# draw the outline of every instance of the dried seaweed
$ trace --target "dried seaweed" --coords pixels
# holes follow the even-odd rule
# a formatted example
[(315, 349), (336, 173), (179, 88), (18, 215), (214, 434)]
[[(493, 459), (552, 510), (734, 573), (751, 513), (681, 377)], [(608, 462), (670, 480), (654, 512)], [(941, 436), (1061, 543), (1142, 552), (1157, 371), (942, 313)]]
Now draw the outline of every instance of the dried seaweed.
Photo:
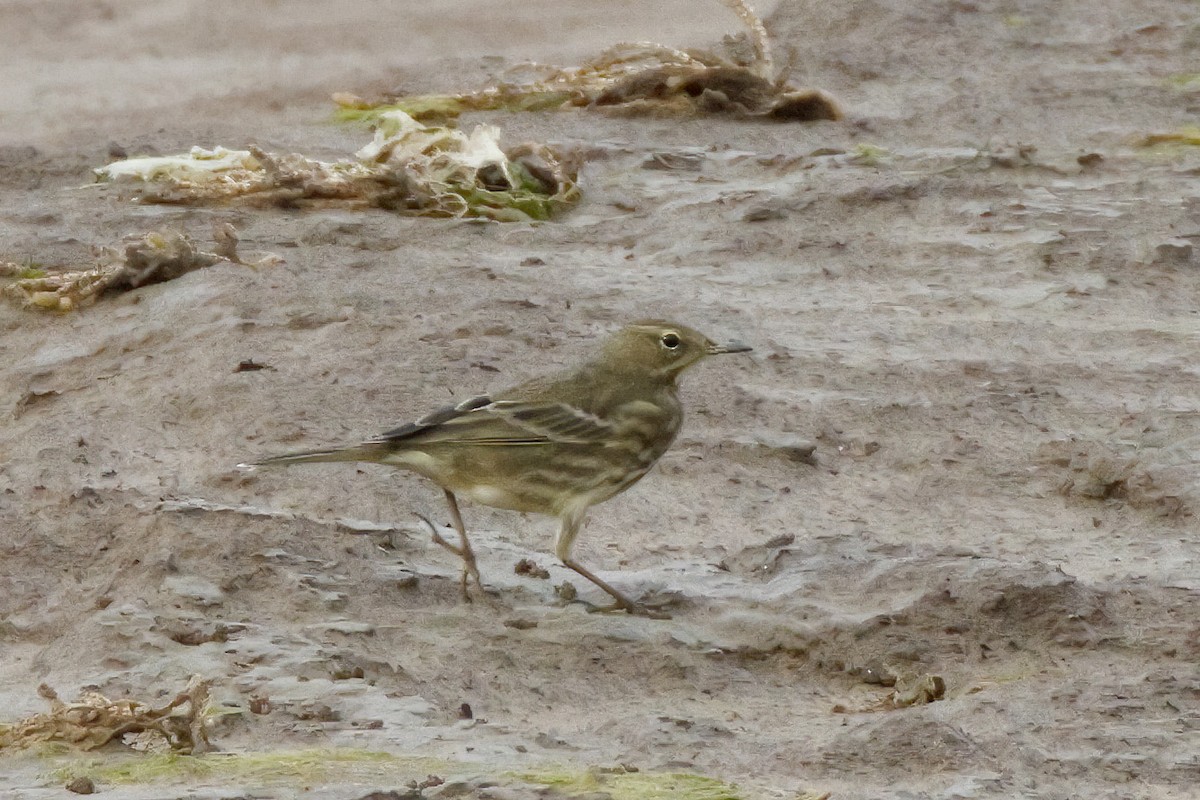
[(116, 162), (96, 170), (98, 179), (133, 186), (142, 202), (189, 204), (235, 201), (290, 207), (322, 203), (381, 208), (418, 215), (441, 217), (481, 217), (505, 221), (545, 220), (578, 198), (577, 165), (543, 145), (525, 144), (503, 151), (499, 144), (500, 131), (492, 126), (479, 126), (468, 134), (453, 128), (424, 125), (403, 111), (394, 110), (376, 115), (373, 141), (358, 151), (354, 159), (325, 162), (297, 154), (272, 154), (255, 147), (242, 151), (193, 149), (189, 154), (159, 158), (138, 158)]
[(1160, 459), (1153, 459), (1151, 448), (1133, 450), (1107, 443), (1091, 441), (1057, 441), (1047, 443), (1039, 448), (1038, 459), (1043, 465), (1061, 472), (1057, 488), (1064, 496), (1090, 502), (1119, 502), (1165, 517), (1186, 517), (1194, 513), (1192, 496), (1187, 487), (1187, 480), (1169, 456), (1160, 452)]
[(377, 119), (379, 115), (398, 110), (418, 119), (443, 120), (468, 111), (500, 110), (523, 111), (567, 109), (581, 107), (601, 108), (634, 115), (718, 114), (794, 121), (837, 120), (842, 115), (835, 101), (826, 92), (789, 86), (786, 71), (777, 74), (765, 25), (745, 0), (723, 0), (747, 27), (749, 37), (726, 37), (727, 57), (703, 50), (681, 50), (650, 42), (616, 44), (578, 67), (558, 68), (527, 64), (503, 76), (497, 83), (474, 92), (438, 95), (392, 96), (372, 102), (344, 92), (333, 97), (339, 107), (338, 118), (348, 121)]
[(887, 695), (857, 708), (837, 703), (833, 708), (834, 713), (847, 714), (872, 713), (899, 709), (936, 702), (945, 698), (946, 684), (943, 676), (932, 674), (909, 674), (897, 675), (885, 666), (879, 665), (877, 673), (872, 670), (862, 670), (864, 682), (892, 687), (892, 691)]
[(917, 705), (924, 705), (944, 699), (946, 687), (944, 679), (940, 675), (924, 674), (919, 676), (910, 676), (897, 681), (896, 687), (886, 701), (893, 708), (904, 708)]
[(160, 709), (135, 700), (112, 700), (96, 691), (84, 690), (75, 703), (64, 703), (52, 688), (43, 683), (38, 689), (39, 696), (50, 702), (50, 712), (31, 716), (12, 725), (0, 726), (0, 749), (8, 747), (28, 747), (46, 743), (64, 743), (86, 750), (96, 749), (119, 737), (135, 749), (146, 751), (197, 754), (210, 750), (205, 723), (211, 681), (194, 676), (184, 691)]
[(214, 233), (215, 245), (213, 252), (200, 251), (190, 237), (175, 231), (153, 232), (139, 236), (125, 246), (122, 254), (108, 247), (101, 254), (101, 263), (88, 269), (56, 271), (40, 270), (35, 275), (19, 264), (0, 262), (0, 275), (16, 278), (0, 291), (30, 307), (64, 312), (73, 310), (96, 299), (106, 292), (132, 290), (148, 284), (171, 280), (192, 271), (224, 261), (253, 267), (277, 261), (277, 257), (268, 255), (256, 261), (246, 262), (237, 253), (238, 237), (233, 227), (227, 224), (218, 227)]

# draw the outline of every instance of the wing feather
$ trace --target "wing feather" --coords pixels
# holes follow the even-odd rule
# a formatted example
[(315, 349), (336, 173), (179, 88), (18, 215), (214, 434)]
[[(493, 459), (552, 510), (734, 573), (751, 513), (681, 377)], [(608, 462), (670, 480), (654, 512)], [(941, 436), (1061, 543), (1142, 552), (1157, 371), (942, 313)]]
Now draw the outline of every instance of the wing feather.
[(612, 431), (613, 423), (567, 404), (556, 402), (494, 401), (488, 396), (478, 396), (437, 410), (416, 421), (386, 432), (368, 443), (418, 447), (424, 445), (479, 445), (504, 446), (567, 443), (585, 444), (603, 441)]

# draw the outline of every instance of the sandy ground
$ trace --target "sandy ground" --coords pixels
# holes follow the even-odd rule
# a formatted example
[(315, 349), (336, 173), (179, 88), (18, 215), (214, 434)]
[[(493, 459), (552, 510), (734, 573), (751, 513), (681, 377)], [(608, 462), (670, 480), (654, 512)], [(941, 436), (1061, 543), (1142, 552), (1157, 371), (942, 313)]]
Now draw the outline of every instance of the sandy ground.
[[(40, 681), (71, 698), (81, 687), (161, 702), (197, 673), (215, 680), (218, 700), (239, 708), (212, 732), (225, 765), (123, 784), (109, 768), (144, 756), (4, 754), (0, 794), (15, 798), (63, 797), (67, 776), (88, 773), (112, 797), (360, 797), (436, 774), (451, 781), (424, 796), (531, 797), (543, 782), (593, 769), (592, 796), (727, 796), (711, 786), (638, 795), (622, 777), (696, 774), (738, 785), (737, 796), (868, 798), (1192, 798), (1200, 781), (1200, 470), (1196, 152), (1138, 150), (1134, 139), (1194, 122), (1200, 96), (1170, 81), (1194, 70), (1200, 36), (1193, 4), (1147, 0), (797, 3), (764, 9), (778, 45), (797, 48), (798, 82), (832, 91), (848, 111), (846, 121), (803, 126), (707, 119), (630, 119), (590, 112), (480, 115), (513, 142), (531, 139), (587, 148), (583, 203), (559, 221), (535, 226), (403, 218), (384, 212), (138, 206), (110, 191), (81, 187), (112, 152), (165, 153), (218, 144), (340, 156), (362, 144), (364, 131), (329, 124), (330, 92), (468, 88), (522, 59), (572, 64), (619, 40), (708, 47), (739, 26), (727, 8), (706, 2), (357, 3), (0, 1), (0, 260), (74, 264), (128, 234), (175, 227), (205, 241), (215, 222), (233, 222), (248, 249), (281, 254), (278, 267), (216, 266), (61, 317), (0, 306), (0, 707), (7, 722), (42, 709)], [(592, 614), (555, 596), (564, 579), (600, 600), (550, 555), (554, 520), (467, 507), (490, 597), (467, 606), (458, 600), (455, 559), (429, 542), (412, 512), (447, 518), (435, 487), (387, 468), (330, 465), (244, 476), (233, 464), (284, 450), (358, 441), (444, 403), (577, 361), (601, 335), (642, 316), (671, 317), (755, 345), (755, 354), (699, 366), (683, 388), (690, 416), (676, 446), (642, 484), (595, 510), (577, 553), (620, 588), (673, 601), (671, 621)], [(944, 700), (892, 710), (888, 697), (932, 676), (945, 680)], [(650, 154), (703, 153), (699, 172), (643, 169)], [(549, 570), (549, 581), (513, 574), (526, 556)], [(248, 358), (272, 369), (234, 372)], [(545, 792), (574, 795), (582, 781)]]

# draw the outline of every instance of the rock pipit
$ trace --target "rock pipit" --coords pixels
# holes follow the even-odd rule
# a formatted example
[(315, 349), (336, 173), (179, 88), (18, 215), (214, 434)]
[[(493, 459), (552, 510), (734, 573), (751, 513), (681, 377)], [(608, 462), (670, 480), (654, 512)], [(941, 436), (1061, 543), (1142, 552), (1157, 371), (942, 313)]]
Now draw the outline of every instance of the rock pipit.
[(562, 520), (554, 549), (562, 563), (607, 592), (616, 602), (603, 610), (645, 611), (630, 599), (574, 560), (571, 550), (589, 508), (622, 492), (644, 476), (675, 439), (684, 417), (677, 393), (677, 378), (685, 369), (710, 355), (750, 351), (740, 343), (718, 344), (687, 326), (656, 320), (630, 324), (605, 342), (597, 357), (574, 369), (535, 379), (495, 394), (475, 397), (445, 408), (356, 446), (281, 455), (246, 466), (343, 461), (373, 462), (411, 470), (443, 487), (460, 544), (455, 547), (434, 532), (434, 540), (463, 558), (462, 587), (467, 601), (469, 577), (481, 586), (473, 553), (458, 506), (456, 494), (495, 508), (552, 515)]

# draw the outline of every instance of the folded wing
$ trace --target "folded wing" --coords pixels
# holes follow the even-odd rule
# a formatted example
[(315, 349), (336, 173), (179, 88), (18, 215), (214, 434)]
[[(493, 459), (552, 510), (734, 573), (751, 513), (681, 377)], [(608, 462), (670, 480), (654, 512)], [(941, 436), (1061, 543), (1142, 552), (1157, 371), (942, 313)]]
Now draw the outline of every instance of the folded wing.
[(611, 422), (565, 403), (493, 400), (488, 396), (480, 396), (437, 410), (414, 422), (387, 432), (366, 443), (419, 447), (436, 444), (449, 446), (464, 445), (525, 446), (553, 444), (584, 444), (601, 442), (611, 434), (613, 426)]

